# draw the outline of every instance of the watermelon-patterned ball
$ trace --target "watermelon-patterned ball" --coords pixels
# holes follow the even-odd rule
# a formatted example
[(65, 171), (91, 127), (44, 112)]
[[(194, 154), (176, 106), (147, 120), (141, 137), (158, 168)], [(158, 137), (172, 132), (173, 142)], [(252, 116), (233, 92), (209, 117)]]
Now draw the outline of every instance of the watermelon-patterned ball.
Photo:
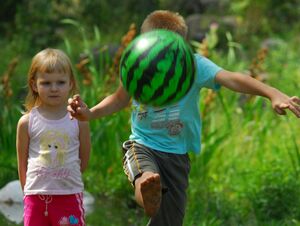
[(157, 107), (172, 104), (178, 102), (190, 89), (194, 80), (195, 70), (195, 64), (192, 50), (181, 36), (173, 32), (166, 30), (160, 29), (144, 33), (135, 38), (124, 51), (121, 58), (120, 67), (120, 75), (123, 86), (134, 99), (143, 104)]

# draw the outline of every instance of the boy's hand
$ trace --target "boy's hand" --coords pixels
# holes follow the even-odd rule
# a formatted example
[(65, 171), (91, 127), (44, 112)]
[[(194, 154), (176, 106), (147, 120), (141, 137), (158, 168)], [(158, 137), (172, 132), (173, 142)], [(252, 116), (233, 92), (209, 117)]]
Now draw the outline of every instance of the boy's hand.
[(300, 118), (300, 98), (296, 96), (290, 97), (288, 97), (284, 95), (277, 95), (276, 98), (271, 99), (272, 103), (272, 106), (276, 113), (280, 115), (286, 115), (286, 111), (284, 110), (288, 109), (292, 112), (293, 112), (296, 117)]
[(90, 115), (91, 113), (88, 107), (82, 100), (80, 97), (81, 96), (77, 94), (72, 97), (74, 98), (69, 98), (68, 100), (68, 104), (67, 109), (70, 113), (71, 115), (71, 119), (75, 118), (81, 121), (86, 121), (90, 120)]

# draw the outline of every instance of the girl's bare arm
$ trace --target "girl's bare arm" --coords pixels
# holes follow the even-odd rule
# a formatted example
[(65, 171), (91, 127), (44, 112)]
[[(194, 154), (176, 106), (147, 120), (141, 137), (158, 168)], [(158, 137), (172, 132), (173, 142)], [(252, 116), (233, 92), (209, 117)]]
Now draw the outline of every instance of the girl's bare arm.
[(28, 158), (29, 138), (28, 131), (28, 123), (29, 119), (28, 115), (23, 115), (20, 119), (17, 126), (16, 146), (17, 151), (18, 169), (19, 178), (21, 185), (23, 191), (25, 189), (24, 188), (26, 180), (27, 164)]

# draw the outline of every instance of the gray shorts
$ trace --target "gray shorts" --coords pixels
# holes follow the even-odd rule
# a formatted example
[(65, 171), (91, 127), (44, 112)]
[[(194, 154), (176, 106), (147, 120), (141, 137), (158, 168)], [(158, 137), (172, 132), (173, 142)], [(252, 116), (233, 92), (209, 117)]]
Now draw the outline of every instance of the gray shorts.
[(182, 226), (185, 212), (187, 195), (186, 192), (188, 185), (188, 177), (190, 169), (190, 162), (188, 154), (175, 154), (157, 151), (132, 141), (127, 141), (123, 143), (123, 149), (125, 153), (123, 160), (123, 165), (124, 171), (130, 181), (134, 186), (134, 181), (144, 172), (152, 172), (160, 174), (163, 191), (162, 192), (162, 200), (160, 208), (156, 216), (150, 219), (148, 226)]

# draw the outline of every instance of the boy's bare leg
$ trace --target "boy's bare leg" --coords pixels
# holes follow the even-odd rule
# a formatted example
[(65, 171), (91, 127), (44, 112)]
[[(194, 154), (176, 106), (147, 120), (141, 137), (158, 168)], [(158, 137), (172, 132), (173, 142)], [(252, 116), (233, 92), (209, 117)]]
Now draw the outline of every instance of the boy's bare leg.
[(160, 175), (156, 173), (150, 172), (144, 172), (140, 177), (136, 179), (135, 184), (135, 197), (138, 204), (143, 207), (145, 212), (149, 217), (153, 217), (157, 212), (160, 206), (161, 198), (161, 190)]

